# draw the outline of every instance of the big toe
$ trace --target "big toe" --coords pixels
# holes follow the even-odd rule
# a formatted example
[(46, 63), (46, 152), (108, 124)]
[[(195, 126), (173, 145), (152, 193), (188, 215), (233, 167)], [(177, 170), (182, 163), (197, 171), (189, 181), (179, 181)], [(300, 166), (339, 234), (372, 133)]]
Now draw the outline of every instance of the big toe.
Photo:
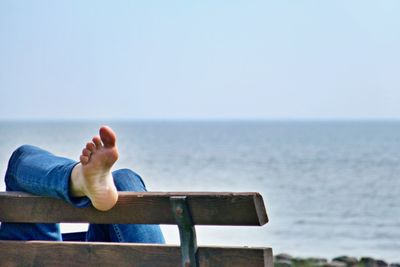
[(106, 126), (102, 126), (99, 131), (101, 140), (103, 143), (105, 147), (114, 147), (116, 143), (116, 135), (115, 133), (110, 127)]

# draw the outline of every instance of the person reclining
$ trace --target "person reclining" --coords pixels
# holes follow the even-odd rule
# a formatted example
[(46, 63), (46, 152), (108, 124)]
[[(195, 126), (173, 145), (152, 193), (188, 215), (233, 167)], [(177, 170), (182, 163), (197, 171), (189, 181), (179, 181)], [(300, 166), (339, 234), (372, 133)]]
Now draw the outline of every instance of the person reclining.
[[(114, 207), (118, 199), (118, 191), (131, 191), (140, 192), (147, 191), (144, 183), (141, 177), (130, 169), (123, 169), (110, 172), (119, 155), (116, 143), (117, 139), (115, 132), (109, 126), (104, 126), (99, 129), (99, 135), (92, 138), (82, 150), (79, 162), (69, 159), (57, 156), (40, 148), (29, 145), (24, 145), (15, 150), (10, 158), (5, 177), (6, 191), (20, 191), (42, 196), (48, 196), (62, 199), (76, 207), (86, 207), (90, 205), (101, 211), (106, 211)], [(129, 224), (90, 224), (85, 239), (89, 241), (122, 242), (157, 243), (166, 243), (159, 225)], [(0, 240), (62, 240), (59, 224), (5, 223), (0, 225)]]

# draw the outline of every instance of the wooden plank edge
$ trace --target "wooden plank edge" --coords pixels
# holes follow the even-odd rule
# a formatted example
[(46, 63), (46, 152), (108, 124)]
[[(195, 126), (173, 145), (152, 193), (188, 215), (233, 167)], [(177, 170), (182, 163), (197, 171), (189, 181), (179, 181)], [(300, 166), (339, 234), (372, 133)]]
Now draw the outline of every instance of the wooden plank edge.
[[(230, 192), (200, 191), (176, 191), (178, 192), (166, 191), (138, 192), (133, 192), (119, 191), (118, 193), (120, 197), (158, 197), (181, 196), (206, 196), (210, 195), (221, 196), (240, 196), (261, 195), (257, 192)], [(0, 191), (0, 197), (22, 197), (47, 198), (54, 199), (53, 197), (49, 197), (36, 195), (20, 191)]]
[(264, 225), (269, 222), (269, 220), (264, 202), (263, 198), (261, 194), (257, 193), (253, 198), (254, 198), (254, 203), (256, 210), (257, 215), (259, 223), (260, 226)]

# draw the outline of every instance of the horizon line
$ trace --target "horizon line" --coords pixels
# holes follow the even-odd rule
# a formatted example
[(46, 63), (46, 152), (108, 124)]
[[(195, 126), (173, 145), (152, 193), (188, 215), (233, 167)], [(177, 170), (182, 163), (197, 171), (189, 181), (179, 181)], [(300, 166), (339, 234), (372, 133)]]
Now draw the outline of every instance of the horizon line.
[(150, 121), (157, 122), (214, 122), (212, 121), (219, 122), (225, 121), (238, 122), (263, 122), (261, 121), (270, 122), (286, 122), (290, 121), (297, 122), (341, 122), (364, 121), (366, 122), (371, 121), (377, 122), (382, 121), (400, 121), (400, 118), (376, 118), (372, 117), (356, 118), (344, 118), (336, 117), (324, 118), (320, 117), (312, 118), (301, 117), (295, 118), (241, 118), (236, 118), (102, 118), (104, 119), (98, 118), (0, 118), (0, 122), (97, 122), (101, 121), (110, 122), (152, 122)]

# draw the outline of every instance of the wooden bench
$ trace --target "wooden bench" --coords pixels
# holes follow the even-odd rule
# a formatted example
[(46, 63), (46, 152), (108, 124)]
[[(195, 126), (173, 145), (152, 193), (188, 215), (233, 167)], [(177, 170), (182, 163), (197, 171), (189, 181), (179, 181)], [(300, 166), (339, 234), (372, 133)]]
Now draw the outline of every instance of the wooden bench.
[(129, 243), (85, 242), (74, 241), (68, 242), (40, 241), (0, 241), (0, 266), (134, 266), (151, 266), (219, 267), (273, 267), (272, 248), (227, 247), (197, 247), (195, 225), (236, 225), (259, 226), (264, 225), (268, 220), (262, 197), (259, 193), (188, 193), (184, 192), (174, 193), (136, 193), (120, 192), (118, 202), (115, 207), (104, 213), (91, 207), (85, 208), (76, 208), (65, 202), (54, 198), (36, 196), (18, 192), (0, 192), (0, 222), (52, 223), (70, 222), (79, 223), (85, 222), (103, 224), (117, 223), (150, 224), (173, 224), (178, 225), (180, 234), (181, 246)]

